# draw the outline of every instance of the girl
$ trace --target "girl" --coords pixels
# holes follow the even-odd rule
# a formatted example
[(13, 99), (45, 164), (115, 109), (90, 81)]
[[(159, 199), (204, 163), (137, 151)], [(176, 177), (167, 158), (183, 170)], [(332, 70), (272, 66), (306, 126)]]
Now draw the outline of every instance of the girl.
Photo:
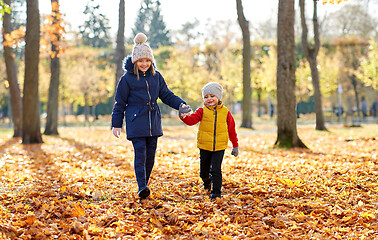
[(162, 102), (179, 111), (180, 114), (191, 112), (190, 106), (186, 105), (184, 101), (169, 90), (163, 77), (155, 68), (153, 63), (154, 57), (150, 46), (146, 43), (147, 37), (142, 33), (138, 33), (134, 39), (134, 45), (132, 55), (127, 57), (124, 63), (125, 74), (121, 77), (116, 90), (115, 99), (115, 103), (112, 114), (112, 131), (115, 137), (120, 137), (123, 120), (125, 117), (127, 139), (132, 142), (134, 150), (134, 167), (138, 188), (138, 196), (142, 199), (147, 198), (150, 194), (150, 190), (148, 187), (150, 177), (154, 164), (158, 138), (163, 135), (161, 123), (161, 115), (159, 107), (156, 99), (161, 98)]

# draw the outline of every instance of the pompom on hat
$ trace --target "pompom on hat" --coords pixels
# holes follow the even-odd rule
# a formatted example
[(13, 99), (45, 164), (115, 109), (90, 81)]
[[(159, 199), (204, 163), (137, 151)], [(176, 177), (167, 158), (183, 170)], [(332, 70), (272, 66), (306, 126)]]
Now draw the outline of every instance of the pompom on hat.
[(138, 60), (144, 58), (146, 58), (152, 61), (153, 62), (154, 61), (154, 57), (152, 51), (152, 50), (148, 44), (146, 43), (147, 39), (147, 37), (146, 35), (142, 33), (139, 33), (135, 36), (134, 41), (134, 45), (132, 53), (132, 63), (134, 63)]
[(218, 83), (214, 82), (209, 82), (211, 83), (207, 83), (202, 89), (202, 97), (204, 98), (207, 94), (211, 94), (216, 96), (220, 101), (221, 99), (223, 94), (223, 90), (222, 86)]

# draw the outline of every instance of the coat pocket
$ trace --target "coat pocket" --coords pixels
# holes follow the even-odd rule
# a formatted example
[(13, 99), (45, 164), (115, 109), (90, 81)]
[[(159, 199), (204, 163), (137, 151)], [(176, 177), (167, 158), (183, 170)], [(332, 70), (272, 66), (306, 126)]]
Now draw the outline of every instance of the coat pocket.
[(138, 115), (138, 113), (136, 112), (132, 114), (130, 118), (131, 121), (135, 121), (134, 120)]
[(126, 109), (126, 113), (125, 114), (127, 121), (128, 122), (133, 122), (135, 118), (137, 118), (139, 116), (140, 112), (141, 111), (137, 108), (128, 108), (130, 109)]

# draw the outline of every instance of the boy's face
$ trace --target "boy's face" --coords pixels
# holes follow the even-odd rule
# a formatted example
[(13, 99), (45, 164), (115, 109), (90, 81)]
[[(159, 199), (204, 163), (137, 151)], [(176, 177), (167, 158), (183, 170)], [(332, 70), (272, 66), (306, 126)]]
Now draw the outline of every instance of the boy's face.
[(204, 101), (204, 105), (207, 106), (214, 106), (218, 105), (219, 101), (219, 100), (215, 95), (211, 94), (207, 94), (206, 96), (205, 94)]
[(141, 58), (143, 59), (140, 59), (136, 62), (137, 66), (140, 71), (145, 72), (149, 69), (152, 63), (150, 59), (145, 58)]

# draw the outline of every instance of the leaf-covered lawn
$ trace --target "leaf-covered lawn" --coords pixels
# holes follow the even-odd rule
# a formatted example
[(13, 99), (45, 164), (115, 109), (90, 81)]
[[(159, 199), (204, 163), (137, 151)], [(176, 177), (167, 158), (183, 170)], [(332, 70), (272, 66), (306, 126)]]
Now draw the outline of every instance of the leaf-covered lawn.
[(216, 239), (378, 239), (378, 165), (377, 156), (378, 124), (372, 124), (357, 128), (329, 127), (331, 132), (317, 132), (311, 127), (298, 127), (299, 135), (311, 150), (283, 150), (271, 148), (277, 135), (269, 131), (257, 135), (255, 131), (239, 129), (240, 155), (236, 158), (230, 155), (230, 148), (226, 152), (223, 164), (223, 198), (213, 202), (203, 189), (199, 174), (199, 152), (196, 146), (195, 127), (165, 127), (165, 136), (159, 139), (156, 163), (153, 171), (150, 187), (153, 194), (147, 199), (140, 202), (136, 196), (137, 189), (133, 171), (133, 155), (132, 146), (128, 140), (114, 138), (108, 128), (60, 128), (60, 137), (43, 136), (45, 144), (23, 146), (19, 140), (1, 135), (0, 142), (0, 236), (14, 239)]

